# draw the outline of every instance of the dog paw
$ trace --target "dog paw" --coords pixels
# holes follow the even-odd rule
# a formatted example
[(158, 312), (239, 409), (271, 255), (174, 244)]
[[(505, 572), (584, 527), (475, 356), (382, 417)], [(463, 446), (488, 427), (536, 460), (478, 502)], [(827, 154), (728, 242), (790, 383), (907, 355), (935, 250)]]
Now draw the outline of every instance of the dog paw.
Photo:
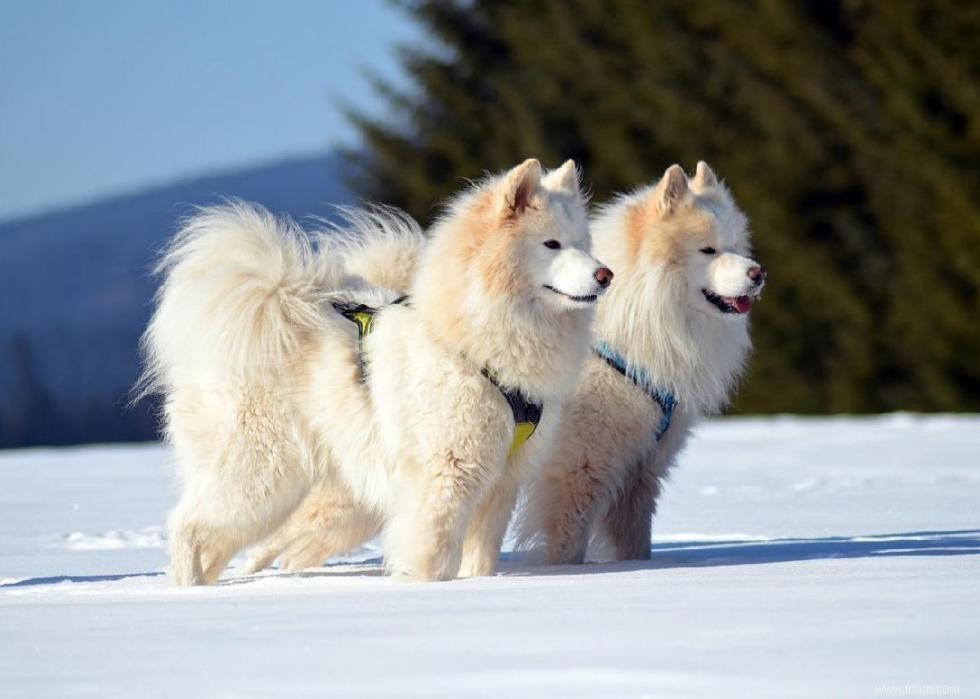
[(455, 571), (450, 572), (446, 570), (434, 570), (428, 567), (397, 566), (389, 568), (389, 574), (392, 579), (399, 582), (438, 582), (451, 580), (455, 578)]
[(463, 578), (492, 576), (495, 572), (496, 568), (496, 558), (480, 556), (469, 559), (465, 558), (460, 566), (458, 577)]

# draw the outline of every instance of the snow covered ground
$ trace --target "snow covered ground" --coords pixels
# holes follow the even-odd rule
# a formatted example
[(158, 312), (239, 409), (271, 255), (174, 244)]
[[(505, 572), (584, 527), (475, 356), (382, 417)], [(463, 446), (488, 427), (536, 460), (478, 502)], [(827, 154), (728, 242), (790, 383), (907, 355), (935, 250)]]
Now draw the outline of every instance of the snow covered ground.
[(232, 569), (220, 585), (205, 589), (174, 589), (160, 572), (165, 564), (164, 514), (174, 497), (165, 449), (156, 445), (0, 452), (0, 697), (526, 696), (741, 697), (936, 695), (980, 696), (980, 417), (894, 417), (723, 419), (704, 426), (683, 458), (662, 503), (651, 562), (532, 569), (509, 556), (497, 577), (432, 584), (400, 584), (380, 576), (378, 553), (370, 547), (347, 560), (301, 574), (240, 577)]

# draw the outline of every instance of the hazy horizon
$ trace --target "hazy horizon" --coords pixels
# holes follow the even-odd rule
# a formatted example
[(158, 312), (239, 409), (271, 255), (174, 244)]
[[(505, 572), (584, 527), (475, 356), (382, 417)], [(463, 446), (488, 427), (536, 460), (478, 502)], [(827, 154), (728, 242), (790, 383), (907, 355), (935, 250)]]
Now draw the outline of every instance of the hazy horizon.
[[(17, 225), (21, 222), (33, 220), (74, 210), (95, 206), (145, 194), (202, 181), (241, 176), (272, 169), (294, 163), (298, 164), (324, 160), (340, 153), (335, 146), (319, 151), (311, 151), (267, 157), (252, 161), (206, 166), (199, 170), (181, 171), (155, 179), (141, 181), (78, 199), (55, 202), (44, 207), (6, 215), (0, 214), (0, 226)], [(236, 196), (233, 192), (214, 192), (216, 196)], [(189, 203), (182, 201), (173, 205), (180, 206)]]

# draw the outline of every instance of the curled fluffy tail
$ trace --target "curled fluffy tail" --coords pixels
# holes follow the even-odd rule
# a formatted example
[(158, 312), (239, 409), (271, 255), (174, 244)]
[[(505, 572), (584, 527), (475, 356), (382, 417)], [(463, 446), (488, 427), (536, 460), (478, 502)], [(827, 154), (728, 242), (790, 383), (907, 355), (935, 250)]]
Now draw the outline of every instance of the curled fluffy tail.
[(290, 219), (278, 219), (262, 207), (233, 200), (226, 205), (204, 208), (188, 220), (166, 250), (156, 271), (165, 278), (157, 295), (157, 308), (142, 341), (147, 367), (136, 389), (138, 395), (171, 390), (182, 375), (207, 383), (231, 380), (247, 381), (280, 371), (303, 340), (322, 320), (321, 302), (325, 291), (337, 287), (343, 275), (339, 259), (329, 254), (317, 254), (308, 236)]
[(392, 290), (399, 296), (409, 293), (419, 255), (425, 240), (422, 230), (417, 222), (406, 213), (396, 208), (379, 205), (370, 205), (363, 208), (337, 207), (342, 220), (340, 224), (331, 226), (332, 230), (320, 236), (320, 249), (335, 254), (340, 260), (345, 272), (355, 279), (372, 286)]

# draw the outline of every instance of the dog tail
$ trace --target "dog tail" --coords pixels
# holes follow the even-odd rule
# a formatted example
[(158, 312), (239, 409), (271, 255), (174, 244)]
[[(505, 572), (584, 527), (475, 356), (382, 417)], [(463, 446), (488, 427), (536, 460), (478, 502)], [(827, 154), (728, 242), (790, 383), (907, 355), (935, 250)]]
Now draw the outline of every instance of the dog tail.
[(362, 208), (348, 207), (337, 207), (342, 222), (320, 238), (320, 248), (340, 257), (345, 273), (371, 286), (390, 290), (401, 296), (409, 293), (420, 253), (425, 241), (424, 233), (418, 223), (405, 212), (394, 207), (373, 204)]
[(164, 252), (155, 272), (165, 278), (156, 297), (157, 307), (142, 341), (146, 369), (134, 390), (136, 397), (171, 389), (183, 375), (211, 384), (216, 378), (247, 381), (279, 373), (298, 346), (322, 321), (321, 302), (326, 291), (338, 286), (344, 274), (336, 257), (316, 254), (310, 239), (290, 218), (278, 219), (260, 206), (232, 200), (222, 205), (201, 209), (187, 221)]

